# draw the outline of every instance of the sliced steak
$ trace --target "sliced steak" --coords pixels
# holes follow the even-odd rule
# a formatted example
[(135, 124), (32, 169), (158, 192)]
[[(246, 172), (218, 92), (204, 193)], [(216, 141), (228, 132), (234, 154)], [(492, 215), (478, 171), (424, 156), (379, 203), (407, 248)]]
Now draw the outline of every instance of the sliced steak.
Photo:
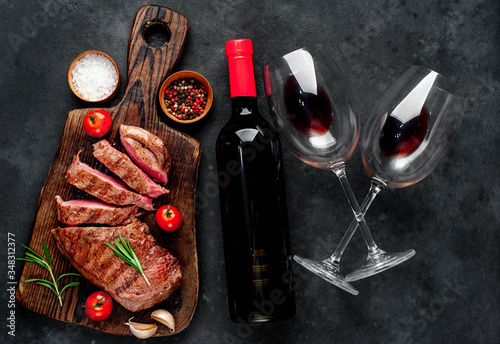
[(63, 223), (70, 226), (85, 224), (104, 224), (114, 226), (127, 224), (133, 221), (138, 216), (143, 214), (138, 206), (134, 205), (121, 207), (109, 204), (99, 200), (85, 200), (87, 199), (64, 201), (59, 195), (55, 196), (57, 203), (57, 210), (58, 220)]
[(169, 191), (157, 184), (142, 170), (135, 164), (132, 161), (127, 155), (112, 147), (107, 140), (101, 140), (93, 145), (94, 150), (93, 155), (110, 170), (118, 176), (124, 182), (130, 187), (139, 193), (154, 198), (168, 193)]
[(113, 177), (109, 176), (102, 172), (94, 169), (79, 160), (80, 151), (74, 158), (73, 162), (67, 171), (65, 177), (67, 182), (105, 202), (121, 206), (126, 205), (136, 205), (147, 210), (154, 210), (151, 198), (133, 192), (127, 185)]
[[(132, 311), (137, 311), (151, 307), (167, 298), (181, 285), (182, 273), (178, 260), (166, 249), (160, 246), (149, 232), (147, 225), (135, 219), (130, 225), (114, 227), (77, 227), (55, 228), (51, 232), (55, 239), (58, 248), (71, 262), (85, 278), (108, 293), (124, 307)], [(119, 238), (120, 233), (125, 240), (129, 240), (131, 247), (137, 255), (145, 274), (150, 283), (150, 287), (140, 273), (117, 256), (105, 243), (111, 243), (114, 247), (114, 240)]]
[(120, 128), (120, 138), (123, 146), (133, 161), (155, 180), (163, 184), (166, 184), (168, 180), (168, 176), (171, 166), (171, 157), (164, 143), (160, 138), (146, 130), (138, 127), (121, 125)]

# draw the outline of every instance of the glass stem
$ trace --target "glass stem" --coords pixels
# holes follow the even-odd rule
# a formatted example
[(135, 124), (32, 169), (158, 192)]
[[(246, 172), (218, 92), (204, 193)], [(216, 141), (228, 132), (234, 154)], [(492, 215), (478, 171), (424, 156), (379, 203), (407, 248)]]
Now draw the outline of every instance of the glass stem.
[(377, 254), (380, 250), (377, 246), (372, 236), (368, 226), (364, 218), (364, 216), (375, 198), (382, 188), (376, 181), (372, 180), (370, 189), (362, 204), (361, 209), (354, 195), (347, 178), (345, 170), (345, 167), (333, 171), (339, 179), (343, 188), (355, 217), (351, 222), (341, 241), (332, 255), (326, 260), (331, 263), (338, 266), (342, 255), (356, 230), (358, 225), (360, 225), (362, 229), (362, 233), (368, 248), (369, 255)]

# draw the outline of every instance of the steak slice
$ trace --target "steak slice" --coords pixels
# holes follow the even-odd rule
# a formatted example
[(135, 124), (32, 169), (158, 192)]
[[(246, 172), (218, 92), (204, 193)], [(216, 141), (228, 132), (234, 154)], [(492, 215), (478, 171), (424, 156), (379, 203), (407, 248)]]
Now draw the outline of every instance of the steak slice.
[(121, 206), (126, 205), (136, 205), (147, 210), (154, 210), (151, 198), (133, 192), (127, 185), (113, 177), (109, 176), (102, 172), (94, 169), (79, 160), (79, 155), (81, 151), (75, 156), (73, 162), (67, 171), (65, 177), (67, 182), (105, 202)]
[[(180, 286), (182, 274), (179, 262), (168, 250), (158, 245), (155, 239), (149, 232), (148, 226), (138, 220), (134, 221), (126, 226), (110, 227), (77, 227), (55, 228), (51, 232), (55, 239), (58, 248), (71, 262), (84, 277), (94, 284), (108, 293), (125, 308), (134, 312), (151, 307), (167, 298)], [(119, 234), (130, 243), (139, 260), (150, 285), (147, 284), (143, 276), (134, 268), (126, 263), (113, 252), (105, 243), (109, 243), (114, 246), (114, 239), (120, 240)]]
[(83, 224), (104, 224), (113, 226), (130, 223), (138, 216), (143, 214), (138, 206), (135, 205), (120, 207), (106, 203), (100, 200), (88, 200), (86, 199), (65, 201), (58, 195), (55, 196), (56, 201), (58, 220), (66, 225), (73, 226)]
[(110, 170), (118, 176), (124, 182), (130, 187), (139, 193), (154, 198), (158, 197), (169, 192), (168, 190), (155, 183), (147, 174), (136, 165), (132, 161), (127, 155), (112, 147), (107, 140), (101, 140), (93, 145), (94, 150), (93, 155)]
[(120, 125), (120, 138), (123, 146), (133, 161), (155, 180), (163, 184), (166, 184), (168, 180), (168, 176), (171, 166), (171, 157), (164, 143), (160, 138), (146, 130), (135, 126), (130, 126)]

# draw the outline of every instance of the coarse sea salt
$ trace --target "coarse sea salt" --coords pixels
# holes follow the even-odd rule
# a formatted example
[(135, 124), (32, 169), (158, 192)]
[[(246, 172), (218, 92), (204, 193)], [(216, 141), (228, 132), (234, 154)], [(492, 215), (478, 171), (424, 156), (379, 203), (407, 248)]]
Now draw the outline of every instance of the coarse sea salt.
[(73, 84), (77, 92), (84, 98), (89, 101), (100, 101), (110, 96), (116, 88), (118, 81), (118, 73), (113, 63), (106, 56), (95, 53), (92, 53), (85, 55), (76, 62), (72, 71)]

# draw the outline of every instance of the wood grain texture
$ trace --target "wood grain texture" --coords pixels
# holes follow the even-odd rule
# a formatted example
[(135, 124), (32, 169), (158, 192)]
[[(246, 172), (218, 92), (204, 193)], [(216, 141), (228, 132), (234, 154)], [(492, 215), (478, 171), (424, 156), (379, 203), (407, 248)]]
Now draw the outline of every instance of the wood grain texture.
[[(170, 233), (160, 230), (155, 223), (154, 212), (149, 212), (141, 217), (160, 244), (168, 249), (179, 259), (183, 273), (183, 281), (180, 288), (169, 298), (151, 309), (132, 313), (115, 302), (112, 315), (106, 321), (96, 322), (87, 318), (82, 306), (85, 298), (97, 288), (82, 278), (80, 287), (69, 288), (64, 292), (62, 308), (53, 293), (47, 288), (23, 281), (32, 278), (48, 278), (47, 270), (33, 263), (24, 263), (16, 295), (17, 300), (30, 310), (55, 319), (80, 324), (113, 334), (126, 335), (132, 334), (124, 323), (134, 315), (134, 321), (151, 323), (150, 314), (153, 309), (163, 308), (168, 310), (175, 316), (177, 330), (172, 334), (166, 326), (160, 324), (156, 336), (163, 336), (178, 333), (187, 327), (195, 311), (198, 295), (198, 268), (195, 229), (195, 205), (194, 200), (201, 149), (198, 141), (161, 123), (157, 115), (159, 87), (177, 63), (185, 44), (188, 27), (187, 19), (175, 12), (164, 7), (145, 5), (137, 11), (130, 35), (128, 50), (128, 75), (125, 93), (119, 105), (105, 109), (113, 116), (113, 126), (106, 137), (116, 148), (121, 149), (118, 132), (120, 124), (140, 126), (163, 139), (172, 156), (173, 167), (167, 187), (172, 191), (168, 194), (153, 201), (156, 207), (171, 202), (183, 213), (183, 224), (178, 231)], [(59, 252), (49, 231), (58, 226), (55, 196), (59, 195), (65, 200), (91, 197), (65, 182), (64, 175), (75, 154), (83, 148), (80, 159), (96, 169), (109, 173), (104, 166), (92, 157), (92, 144), (97, 142), (85, 133), (81, 125), (83, 118), (91, 109), (72, 109), (68, 114), (52, 165), (40, 195), (28, 245), (39, 253), (43, 253), (42, 242), (46, 242), (52, 258), (56, 275), (75, 270), (67, 259)], [(154, 22), (161, 22), (169, 28), (171, 36), (167, 45), (159, 48), (150, 47), (143, 36), (144, 28)]]

